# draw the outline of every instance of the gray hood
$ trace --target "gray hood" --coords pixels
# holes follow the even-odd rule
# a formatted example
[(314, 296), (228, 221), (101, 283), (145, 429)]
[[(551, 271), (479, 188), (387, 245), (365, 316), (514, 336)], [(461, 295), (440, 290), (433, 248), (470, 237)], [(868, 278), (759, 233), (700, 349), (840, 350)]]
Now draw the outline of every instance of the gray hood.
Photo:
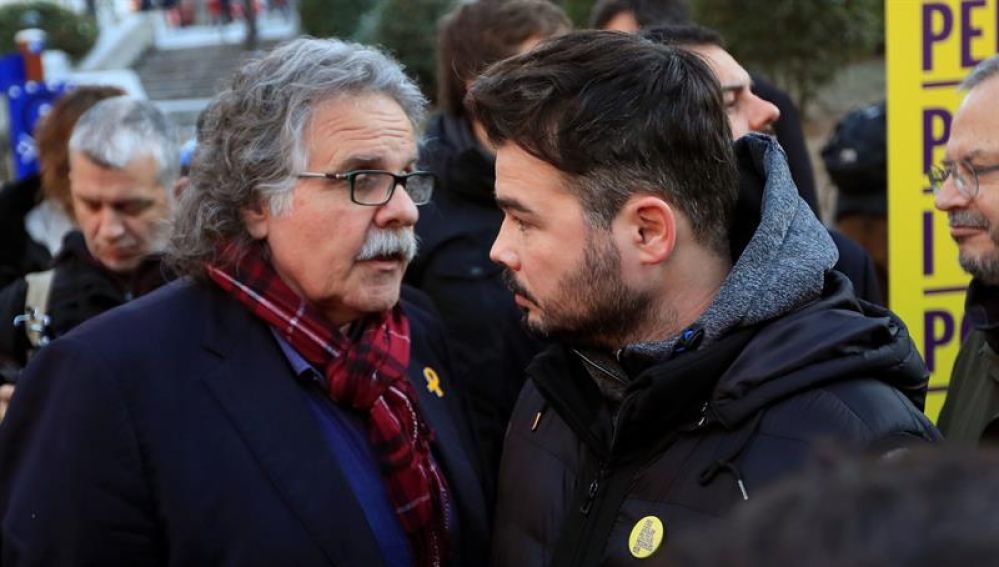
[(817, 299), (823, 290), (825, 273), (831, 270), (838, 259), (838, 252), (826, 229), (799, 195), (791, 177), (784, 151), (773, 138), (759, 134), (751, 134), (737, 140), (735, 148), (740, 170), (740, 194), (731, 231), (734, 265), (714, 300), (700, 318), (683, 333), (662, 341), (639, 343), (627, 346), (621, 355), (631, 358), (659, 361), (669, 358), (680, 343), (696, 339), (700, 347), (706, 346), (735, 329), (779, 317)]

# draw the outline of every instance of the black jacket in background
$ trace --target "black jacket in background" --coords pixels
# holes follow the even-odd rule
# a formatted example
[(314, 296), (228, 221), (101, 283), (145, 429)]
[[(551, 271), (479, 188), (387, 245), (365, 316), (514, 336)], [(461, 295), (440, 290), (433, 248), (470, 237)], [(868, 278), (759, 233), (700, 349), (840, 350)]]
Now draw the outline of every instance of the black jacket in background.
[[(51, 319), (50, 338), (59, 337), (86, 320), (153, 290), (168, 281), (158, 256), (151, 256), (145, 260), (127, 281), (104, 269), (89, 253), (82, 233), (73, 230), (64, 237), (61, 251), (53, 262), (55, 272), (51, 286), (47, 313)], [(27, 282), (22, 277), (0, 290), (0, 356), (11, 360), (23, 368), (30, 345), (23, 328), (13, 326), (13, 318), (24, 313), (27, 288)]]
[(420, 239), (420, 253), (407, 270), (406, 281), (429, 295), (434, 302), (447, 328), (456, 365), (455, 384), (460, 389), (469, 411), (471, 424), (483, 462), (483, 480), (487, 498), (491, 502), (503, 439), (509, 417), (525, 378), (524, 369), (540, 348), (540, 343), (526, 334), (521, 324), (522, 315), (502, 280), (502, 268), (489, 260), (489, 252), (504, 217), (494, 201), (494, 159), (481, 149), (465, 120), (439, 114), (431, 120), (426, 133), (421, 159), (422, 165), (438, 175), (439, 184), (433, 202), (421, 209), (416, 231)]
[(24, 221), (27, 214), (37, 205), (40, 198), (40, 179), (38, 175), (31, 175), (21, 180), (9, 183), (0, 188), (0, 288), (15, 281), (28, 273), (47, 269), (52, 259), (46, 247), (34, 241), (26, 231)]

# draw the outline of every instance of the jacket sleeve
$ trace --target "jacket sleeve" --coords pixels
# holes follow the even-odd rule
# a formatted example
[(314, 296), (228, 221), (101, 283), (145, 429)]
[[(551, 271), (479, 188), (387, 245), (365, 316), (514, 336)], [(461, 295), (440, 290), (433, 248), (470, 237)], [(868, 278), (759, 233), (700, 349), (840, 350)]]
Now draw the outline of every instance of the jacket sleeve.
[(111, 370), (89, 346), (69, 337), (51, 343), (32, 360), (19, 382), (9, 412), (0, 426), (0, 541), (3, 565), (133, 564), (152, 565), (162, 562), (163, 547), (157, 536), (153, 501), (146, 483), (140, 448), (128, 403)]

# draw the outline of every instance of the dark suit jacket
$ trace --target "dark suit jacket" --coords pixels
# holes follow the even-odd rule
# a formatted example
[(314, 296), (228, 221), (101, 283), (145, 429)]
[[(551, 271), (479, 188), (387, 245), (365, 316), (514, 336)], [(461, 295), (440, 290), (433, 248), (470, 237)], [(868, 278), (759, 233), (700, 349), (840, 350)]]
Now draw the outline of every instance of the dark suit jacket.
[[(234, 300), (213, 287), (182, 280), (92, 320), (42, 350), (27, 369), (0, 430), (0, 500), (3, 564), (174, 565), (382, 565), (373, 535), (309, 407), (304, 386), (294, 379), (288, 362), (267, 327)], [(476, 565), (484, 563), (486, 528), (481, 493), (457, 423), (452, 418), (443, 333), (427, 311), (403, 301), (413, 329), (413, 358), (410, 370), (425, 415), (438, 436), (433, 449), (448, 478), (458, 519), (455, 529), (456, 564)], [(443, 398), (430, 391), (423, 369), (432, 367), (440, 378)]]

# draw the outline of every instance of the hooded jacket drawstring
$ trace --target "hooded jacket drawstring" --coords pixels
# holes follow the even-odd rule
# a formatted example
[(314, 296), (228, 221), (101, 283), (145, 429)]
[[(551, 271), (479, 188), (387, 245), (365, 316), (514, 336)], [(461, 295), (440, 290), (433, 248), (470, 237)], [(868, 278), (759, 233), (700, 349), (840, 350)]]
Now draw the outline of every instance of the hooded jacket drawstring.
[(749, 496), (744, 477), (735, 462), (755, 435), (762, 421), (763, 411), (755, 414), (747, 426), (743, 428), (741, 434), (732, 442), (733, 448), (726, 455), (718, 459), (702, 471), (698, 481), (701, 486), (705, 486), (709, 484), (723, 471), (730, 473), (734, 478), (743, 500), (748, 502)]

